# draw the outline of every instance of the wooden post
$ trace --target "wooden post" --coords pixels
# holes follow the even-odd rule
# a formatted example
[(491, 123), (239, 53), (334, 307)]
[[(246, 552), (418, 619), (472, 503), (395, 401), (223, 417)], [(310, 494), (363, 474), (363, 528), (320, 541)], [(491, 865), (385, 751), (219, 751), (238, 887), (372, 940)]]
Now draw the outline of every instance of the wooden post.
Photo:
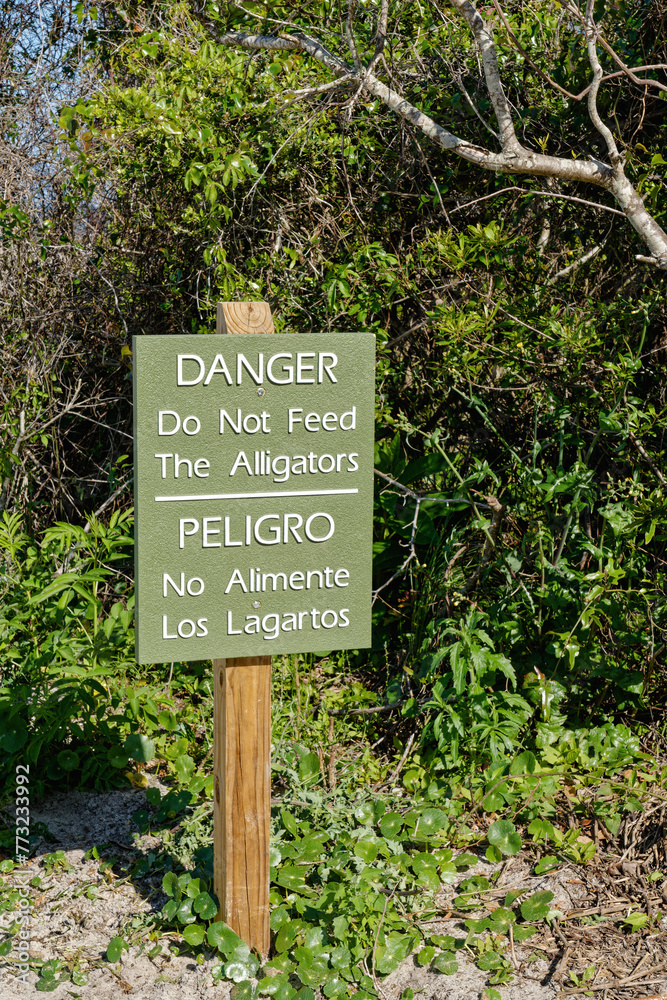
[[(264, 959), (268, 957), (270, 942), (269, 906), (269, 844), (270, 834), (271, 656), (213, 660), (215, 690), (214, 713), (214, 888), (220, 902), (220, 917), (252, 948)], [(266, 302), (218, 303), (217, 316), (217, 334), (247, 334), (274, 333), (270, 310)]]

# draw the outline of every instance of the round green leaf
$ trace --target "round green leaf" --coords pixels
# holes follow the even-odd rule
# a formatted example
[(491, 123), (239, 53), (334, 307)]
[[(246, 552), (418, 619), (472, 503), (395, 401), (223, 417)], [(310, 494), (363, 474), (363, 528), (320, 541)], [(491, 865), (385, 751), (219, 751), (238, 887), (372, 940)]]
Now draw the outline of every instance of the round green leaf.
[(241, 962), (235, 961), (225, 964), (225, 976), (237, 983), (251, 979), (251, 974), (248, 966)]
[(293, 1000), (297, 993), (296, 989), (287, 982), (283, 982), (274, 994), (275, 1000)]
[(251, 983), (246, 980), (235, 984), (230, 991), (230, 1000), (252, 1000), (253, 992)]
[(499, 848), (491, 844), (486, 850), (485, 855), (488, 861), (492, 863), (498, 863), (502, 861), (502, 854)]
[(554, 893), (550, 891), (536, 892), (521, 904), (521, 913), (524, 920), (533, 921), (544, 919), (548, 915), (550, 908), (550, 904), (554, 897)]
[(519, 835), (516, 831), (514, 824), (507, 820), (498, 820), (493, 823), (489, 829), (488, 834), (488, 838), (490, 845), (497, 847), (504, 855), (516, 855), (521, 848), (521, 840)]
[(207, 920), (212, 919), (218, 911), (218, 905), (212, 895), (207, 892), (202, 892), (194, 898), (193, 905), (193, 909), (202, 919)]
[(125, 740), (123, 748), (132, 759), (138, 762), (147, 763), (151, 761), (155, 755), (155, 746), (154, 742), (143, 734), (130, 734)]
[(354, 816), (358, 821), (364, 825), (367, 825), (373, 822), (374, 816), (373, 804), (366, 802), (368, 803), (363, 803), (356, 807), (354, 811)]
[(8, 753), (12, 753), (17, 751), (23, 747), (28, 738), (28, 732), (24, 723), (20, 721), (7, 723), (3, 721), (2, 730), (2, 734), (0, 737), (0, 747)]
[(178, 724), (176, 716), (172, 713), (168, 711), (161, 711), (158, 715), (158, 721), (161, 726), (167, 730), (170, 731), (174, 730)]
[(118, 747), (109, 751), (108, 755), (108, 759), (111, 765), (112, 766), (119, 769), (126, 767), (129, 759), (129, 755)]
[(561, 862), (556, 856), (548, 855), (542, 858), (535, 868), (535, 873), (540, 874), (553, 871), (553, 869), (559, 866)]
[(300, 967), (306, 970), (312, 966), (314, 957), (312, 949), (305, 946), (299, 946), (294, 951), (294, 959), (298, 962)]
[(505, 907), (500, 907), (492, 912), (489, 921), (489, 929), (497, 933), (503, 934), (507, 932), (510, 926), (516, 922), (516, 917), (513, 911)]
[(269, 851), (270, 866), (274, 867), (278, 865), (282, 859), (281, 851), (276, 846), (272, 845)]
[(510, 775), (533, 774), (537, 765), (537, 761), (535, 755), (529, 751), (525, 751), (517, 756), (512, 762), (510, 766)]
[(80, 759), (78, 754), (71, 750), (67, 749), (60, 752), (57, 757), (60, 767), (66, 772), (71, 772), (78, 768), (80, 763)]
[(354, 850), (355, 855), (365, 863), (368, 864), (372, 863), (377, 858), (378, 848), (374, 843), (366, 840), (361, 840), (355, 845)]
[(537, 928), (527, 925), (519, 925), (514, 927), (513, 931), (513, 935), (515, 942), (520, 942), (526, 940), (537, 932)]
[(180, 903), (175, 899), (170, 899), (165, 905), (162, 910), (162, 916), (164, 920), (171, 921), (174, 919)]
[(391, 812), (382, 817), (379, 824), (380, 830), (383, 836), (388, 839), (395, 839), (402, 828), (403, 824), (403, 820), (400, 814), (396, 812)]
[(387, 935), (386, 942), (384, 948), (378, 948), (378, 957), (376, 963), (376, 968), (383, 976), (395, 970), (403, 959), (405, 959), (411, 949), (412, 939), (409, 935), (396, 931)]
[(232, 954), (241, 941), (238, 935), (222, 921), (217, 921), (209, 926), (207, 933), (207, 939), (209, 944), (227, 956)]
[(187, 924), (195, 922), (197, 918), (195, 914), (192, 911), (192, 906), (193, 900), (188, 897), (182, 901), (176, 912), (176, 918), (180, 923)]
[(448, 820), (447, 814), (443, 810), (435, 808), (428, 808), (420, 815), (419, 820), (418, 830), (421, 834), (430, 836), (439, 832), (446, 824)]
[(183, 936), (186, 942), (192, 946), (197, 946), (202, 944), (205, 934), (205, 930), (203, 925), (194, 923), (185, 927), (183, 931)]
[(194, 900), (199, 895), (206, 891), (206, 884), (201, 878), (192, 878), (188, 883), (186, 887), (186, 894)]
[(128, 945), (122, 936), (116, 936), (111, 939), (107, 947), (106, 954), (108, 961), (114, 963), (120, 959), (122, 951), (127, 949)]
[(482, 955), (476, 962), (478, 968), (484, 971), (490, 971), (500, 968), (504, 965), (506, 960), (503, 959), (501, 955), (495, 952), (490, 952)]
[(445, 975), (454, 975), (458, 970), (458, 965), (452, 952), (446, 951), (435, 957), (431, 967), (435, 970)]
[(417, 964), (420, 966), (428, 965), (435, 958), (435, 948), (429, 945), (422, 948), (416, 955)]

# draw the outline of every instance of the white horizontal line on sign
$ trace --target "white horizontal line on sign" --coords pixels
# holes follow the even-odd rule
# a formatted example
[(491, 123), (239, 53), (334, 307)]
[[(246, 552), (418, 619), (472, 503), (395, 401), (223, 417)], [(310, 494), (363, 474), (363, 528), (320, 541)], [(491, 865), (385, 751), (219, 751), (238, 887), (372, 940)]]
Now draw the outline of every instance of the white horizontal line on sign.
[(360, 491), (356, 488), (347, 489), (314, 490), (298, 491), (278, 491), (223, 494), (210, 494), (175, 496), (155, 496), (155, 502), (227, 500), (261, 498), (288, 497), (315, 496), (325, 496), (345, 494), (356, 494)]

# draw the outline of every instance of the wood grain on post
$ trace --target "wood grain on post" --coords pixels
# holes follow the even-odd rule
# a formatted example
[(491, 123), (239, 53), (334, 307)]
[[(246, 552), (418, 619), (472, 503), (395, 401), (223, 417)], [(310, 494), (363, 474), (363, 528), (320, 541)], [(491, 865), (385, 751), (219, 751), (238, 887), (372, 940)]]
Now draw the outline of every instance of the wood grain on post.
[[(213, 659), (215, 692), (214, 713), (214, 888), (220, 902), (220, 917), (252, 948), (266, 960), (270, 945), (269, 902), (269, 846), (270, 834), (271, 656)], [(241, 334), (274, 333), (269, 304), (261, 302), (218, 303), (217, 312), (217, 334)]]

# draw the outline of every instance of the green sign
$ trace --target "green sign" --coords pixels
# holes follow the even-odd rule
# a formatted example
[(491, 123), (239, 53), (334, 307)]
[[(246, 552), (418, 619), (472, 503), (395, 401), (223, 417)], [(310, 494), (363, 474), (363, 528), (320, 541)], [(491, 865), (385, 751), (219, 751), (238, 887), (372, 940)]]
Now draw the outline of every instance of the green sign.
[(262, 655), (370, 646), (375, 341), (371, 334), (259, 335), (145, 336), (134, 338), (135, 487), (136, 525), (135, 574), (137, 594), (136, 660), (141, 663)]

